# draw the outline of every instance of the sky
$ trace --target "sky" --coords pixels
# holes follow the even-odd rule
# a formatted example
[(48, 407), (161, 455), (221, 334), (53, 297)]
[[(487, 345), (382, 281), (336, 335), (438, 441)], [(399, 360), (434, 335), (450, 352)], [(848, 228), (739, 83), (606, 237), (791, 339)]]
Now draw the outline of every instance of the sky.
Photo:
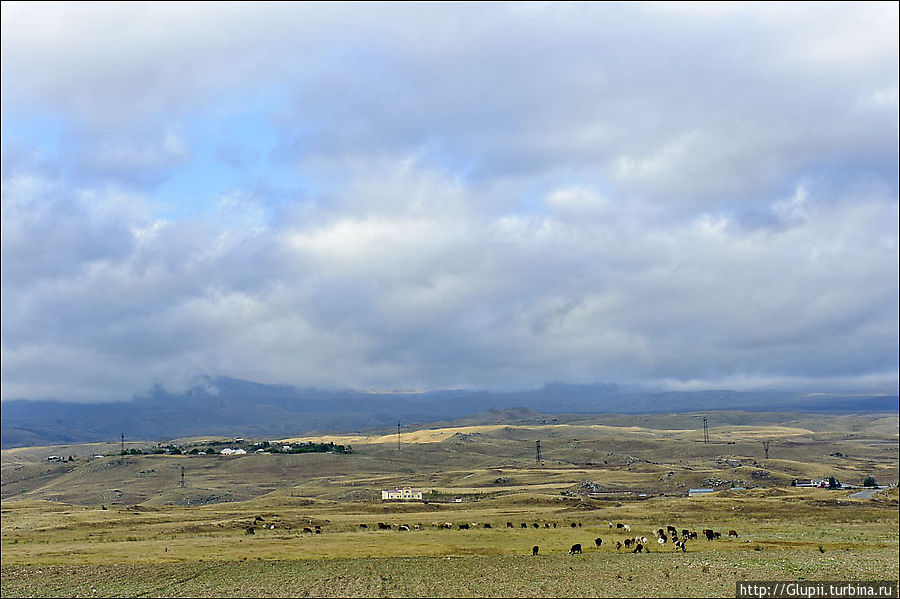
[(547, 382), (607, 382), (674, 390), (717, 388), (898, 392), (898, 3), (424, 3), (2, 3), (2, 399), (124, 400), (159, 385), (175, 391), (216, 375), (301, 386), (391, 390), (466, 388), (510, 390), (538, 387)]

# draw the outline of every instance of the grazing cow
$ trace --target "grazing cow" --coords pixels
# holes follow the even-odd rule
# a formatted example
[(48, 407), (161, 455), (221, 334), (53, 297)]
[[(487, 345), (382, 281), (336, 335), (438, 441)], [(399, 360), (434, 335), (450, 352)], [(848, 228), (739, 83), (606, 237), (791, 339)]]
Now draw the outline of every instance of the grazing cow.
[(513, 523), (508, 521), (506, 524), (507, 528), (514, 528), (514, 527)]
[(377, 523), (378, 530), (389, 530), (391, 527), (391, 525), (381, 522)]
[(728, 536), (737, 538), (738, 537), (738, 533), (734, 530), (733, 529), (728, 531)]
[(675, 544), (675, 550), (681, 550), (682, 552), (686, 552), (686, 546), (684, 542), (682, 541), (677, 541)]
[(576, 528), (577, 526), (578, 525), (574, 522), (573, 522), (570, 524), (571, 528)]
[(367, 524), (363, 523), (359, 524), (359, 526), (360, 530), (364, 530), (368, 529), (368, 528)]
[(721, 533), (717, 532), (714, 532), (713, 535), (714, 539), (717, 540), (721, 538)]
[(552, 526), (554, 529), (557, 528), (557, 524), (558, 523), (554, 522), (553, 521)]
[(534, 556), (538, 555), (539, 550), (539, 546), (535, 545), (532, 549), (532, 556)]
[(657, 539), (657, 543), (660, 545), (664, 545), (666, 542), (666, 541), (665, 537), (659, 537), (661, 538)]
[(304, 527), (303, 532), (306, 533), (313, 533), (313, 531), (312, 529), (308, 527)]
[(614, 526), (614, 523), (612, 521), (608, 521), (609, 530), (610, 528), (611, 530)]
[(470, 527), (468, 523), (459, 523), (458, 526), (459, 530), (469, 530)]
[(638, 543), (632, 552), (635, 553), (640, 553), (644, 550), (644, 546), (642, 544)]
[(526, 529), (524, 528), (528, 528), (528, 527), (527, 523), (523, 522), (522, 524), (521, 522), (521, 528)]
[(663, 535), (665, 534), (663, 529), (661, 528), (658, 529), (654, 531), (654, 535), (658, 538)]
[(630, 532), (631, 530), (631, 526), (625, 523), (623, 527), (626, 532)]
[(631, 547), (632, 543), (632, 539), (630, 538), (628, 538), (624, 540), (624, 546), (626, 549)]
[(624, 524), (620, 523), (616, 523), (616, 529), (622, 529), (624, 528)]
[(681, 536), (684, 538), (690, 538), (690, 531), (686, 529), (682, 529), (681, 534), (682, 532)]
[(677, 534), (677, 530), (674, 526), (668, 525), (666, 527), (666, 531), (672, 535), (674, 535), (673, 536)]
[(569, 555), (580, 554), (582, 554), (582, 548), (581, 544), (577, 543), (573, 544), (571, 548), (570, 547)]
[(616, 541), (615, 546), (616, 550), (621, 550), (622, 548), (622, 544), (620, 541)]
[(492, 527), (493, 526), (489, 523), (483, 523), (483, 528), (487, 529), (491, 529)]
[(410, 527), (407, 525), (403, 524), (398, 527), (398, 530), (401, 531), (406, 532), (410, 531)]
[(245, 528), (245, 533), (249, 535), (254, 535), (255, 533), (255, 529), (253, 528), (255, 527), (249, 526)]
[(445, 522), (438, 525), (441, 529), (450, 530), (453, 528), (453, 524), (449, 522)]
[(537, 529), (538, 527), (539, 529), (539, 523), (536, 522), (532, 524), (533, 528)]
[(550, 529), (551, 527), (550, 523), (546, 521), (544, 525), (545, 529)]
[(712, 541), (714, 538), (715, 532), (711, 529), (705, 529), (704, 528), (703, 533), (708, 541)]
[(602, 544), (602, 538), (599, 537), (594, 540), (594, 541), (597, 548), (600, 548)]

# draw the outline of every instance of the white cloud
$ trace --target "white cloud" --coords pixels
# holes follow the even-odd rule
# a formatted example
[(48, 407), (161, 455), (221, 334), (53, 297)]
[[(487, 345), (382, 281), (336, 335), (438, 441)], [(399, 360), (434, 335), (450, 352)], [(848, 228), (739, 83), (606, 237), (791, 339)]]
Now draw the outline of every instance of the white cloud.
[[(617, 4), (524, 7), (519, 5), (44, 5), (3, 3), (2, 397), (122, 398), (160, 382), (176, 387), (204, 372), (278, 382), (375, 388), (480, 386), (518, 389), (551, 380), (659, 382), (670, 387), (847, 384), (897, 379), (897, 32), (894, 5), (820, 7)], [(216, 159), (230, 143), (256, 157), (217, 170)], [(286, 178), (296, 189), (277, 191)]]

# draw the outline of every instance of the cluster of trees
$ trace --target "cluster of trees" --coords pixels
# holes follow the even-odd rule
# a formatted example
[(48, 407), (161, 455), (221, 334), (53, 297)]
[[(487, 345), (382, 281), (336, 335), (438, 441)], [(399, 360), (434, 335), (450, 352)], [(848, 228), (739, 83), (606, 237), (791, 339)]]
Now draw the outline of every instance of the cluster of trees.
[(172, 454), (178, 455), (183, 453), (181, 448), (173, 446), (169, 446), (167, 447), (157, 447), (144, 449), (130, 448), (124, 451), (120, 452), (120, 455), (149, 455)]
[(301, 453), (330, 453), (343, 454), (352, 453), (352, 447), (333, 443), (316, 443), (312, 442), (291, 444), (287, 446), (274, 445), (267, 440), (250, 445), (225, 441), (213, 441), (204, 443), (200, 446), (194, 446), (189, 449), (172, 444), (143, 449), (133, 448), (120, 452), (120, 455), (146, 455), (167, 454), (182, 455), (180, 454), (195, 455), (205, 454), (210, 455), (217, 454), (216, 446), (239, 446), (244, 445), (249, 453), (261, 449), (270, 453), (296, 454)]
[[(334, 453), (341, 454), (352, 453), (352, 449), (349, 445), (345, 446), (331, 442), (327, 443), (319, 443), (310, 442), (306, 443), (297, 443), (282, 447), (269, 446), (266, 450), (271, 453), (284, 453), (288, 454), (309, 453)], [(289, 447), (287, 450), (283, 447)]]

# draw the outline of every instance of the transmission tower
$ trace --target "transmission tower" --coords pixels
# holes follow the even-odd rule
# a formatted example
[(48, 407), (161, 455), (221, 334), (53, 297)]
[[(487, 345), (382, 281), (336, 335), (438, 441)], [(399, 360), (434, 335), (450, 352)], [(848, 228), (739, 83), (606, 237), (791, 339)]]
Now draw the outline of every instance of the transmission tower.
[(542, 461), (541, 442), (542, 441), (538, 440), (536, 442), (536, 462), (537, 464), (541, 464), (543, 460)]
[(401, 443), (401, 424), (399, 420), (398, 419), (397, 428), (397, 448), (398, 452), (400, 451)]
[(769, 455), (769, 450), (770, 440), (769, 442), (768, 440), (763, 442), (763, 445), (765, 453), (765, 459), (769, 460), (768, 459)]
[(121, 455), (125, 455), (125, 440), (124, 433), (125, 432), (121, 433)]
[(704, 414), (703, 419), (704, 442), (704, 443), (708, 444), (709, 442), (708, 421), (708, 417)]
[(183, 465), (181, 467), (181, 475), (180, 486), (181, 488), (185, 488), (185, 469)]

